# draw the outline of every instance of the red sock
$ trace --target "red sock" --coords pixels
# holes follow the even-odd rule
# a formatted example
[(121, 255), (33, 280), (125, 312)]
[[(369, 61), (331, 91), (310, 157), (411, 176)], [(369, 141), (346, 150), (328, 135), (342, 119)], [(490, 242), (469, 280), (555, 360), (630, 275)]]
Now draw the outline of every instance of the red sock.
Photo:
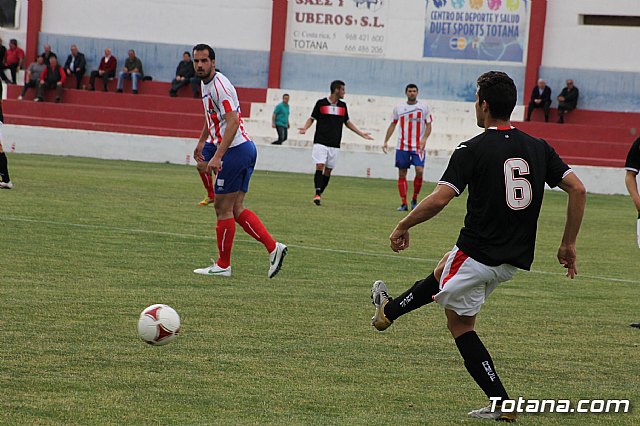
[(233, 218), (222, 220), (218, 220), (216, 227), (217, 244), (219, 252), (219, 257), (215, 264), (222, 268), (226, 268), (230, 266), (230, 260), (236, 226)]
[(415, 200), (417, 200), (419, 194), (423, 183), (423, 179), (421, 175), (418, 179), (417, 175), (416, 178), (414, 180), (414, 190), (412, 199)]
[(268, 252), (271, 253), (276, 247), (276, 243), (256, 214), (249, 209), (245, 209), (235, 220), (241, 225), (245, 232), (264, 245)]
[(403, 206), (407, 204), (407, 200), (406, 195), (407, 197), (408, 184), (406, 178), (399, 178), (398, 181), (398, 188), (402, 202)]
[(213, 185), (213, 180), (211, 175), (205, 172), (199, 172), (200, 176), (205, 188), (206, 188), (208, 196), (209, 199), (214, 200), (215, 196)]

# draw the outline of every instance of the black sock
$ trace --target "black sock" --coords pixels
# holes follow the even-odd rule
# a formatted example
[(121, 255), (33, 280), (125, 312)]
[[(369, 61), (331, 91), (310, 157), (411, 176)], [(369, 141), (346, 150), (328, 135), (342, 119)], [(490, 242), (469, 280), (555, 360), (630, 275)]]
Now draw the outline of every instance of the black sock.
[(412, 287), (396, 298), (389, 301), (385, 307), (384, 312), (385, 316), (392, 322), (399, 317), (426, 304), (433, 302), (433, 296), (439, 292), (439, 283), (432, 272), (429, 276), (422, 280), (416, 281)]
[(494, 366), (490, 355), (475, 331), (470, 331), (463, 334), (455, 339), (456, 344), (464, 360), (465, 367), (476, 382), (489, 398), (494, 397), (499, 397), (503, 399), (509, 399), (508, 395), (500, 380)]
[(7, 164), (7, 158), (5, 153), (1, 151), (0, 156), (0, 180), (3, 182), (9, 182), (10, 180)]
[(322, 178), (322, 184), (321, 193), (324, 192), (324, 191), (328, 185), (330, 179), (330, 175), (323, 175)]
[(320, 195), (322, 193), (323, 185), (322, 187), (323, 181), (323, 175), (321, 170), (316, 170), (314, 177), (314, 182), (316, 195)]

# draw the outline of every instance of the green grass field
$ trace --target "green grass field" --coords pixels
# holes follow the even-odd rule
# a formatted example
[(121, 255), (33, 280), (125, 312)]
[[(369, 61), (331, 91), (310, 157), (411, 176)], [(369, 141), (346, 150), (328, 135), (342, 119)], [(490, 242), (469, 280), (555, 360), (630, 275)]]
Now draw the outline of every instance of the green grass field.
[[(412, 248), (398, 255), (390, 251), (387, 238), (400, 216), (395, 181), (333, 177), (320, 209), (312, 204), (312, 175), (255, 172), (246, 204), (259, 215), (275, 238), (290, 246), (284, 268), (274, 280), (267, 279), (268, 256), (264, 248), (237, 227), (232, 279), (198, 276), (191, 270), (208, 265), (215, 252), (213, 208), (195, 205), (205, 195), (194, 167), (32, 155), (9, 155), (14, 190), (0, 190), (0, 424), (147, 424), (410, 425), (489, 424), (465, 417), (468, 411), (485, 405), (486, 398), (467, 373), (446, 327), (443, 309), (433, 304), (400, 319), (387, 331), (379, 334), (368, 324), (373, 311), (368, 294), (373, 280), (384, 278), (394, 296), (430, 272), (440, 258), (455, 242), (465, 211), (464, 196), (454, 201), (440, 216), (412, 231)], [(640, 331), (627, 325), (640, 319), (640, 251), (635, 245), (635, 212), (628, 197), (590, 195), (578, 246), (578, 279), (567, 280), (555, 257), (562, 231), (566, 199), (563, 193), (547, 192), (540, 223), (534, 271), (521, 272), (492, 295), (479, 315), (478, 329), (511, 396), (532, 399), (631, 399), (632, 410), (625, 414), (541, 414), (520, 416), (519, 423), (527, 425), (640, 425)], [(137, 339), (136, 326), (140, 310), (154, 303), (168, 303), (182, 315), (183, 334), (169, 346), (151, 347)]]

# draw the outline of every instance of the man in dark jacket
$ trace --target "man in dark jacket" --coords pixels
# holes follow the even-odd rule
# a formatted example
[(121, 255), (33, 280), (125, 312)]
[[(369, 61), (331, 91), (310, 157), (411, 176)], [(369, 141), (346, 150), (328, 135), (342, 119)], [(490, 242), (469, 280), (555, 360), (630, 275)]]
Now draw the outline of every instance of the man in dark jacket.
[(579, 89), (574, 86), (573, 80), (570, 79), (566, 81), (566, 86), (557, 98), (559, 102), (558, 107), (558, 112), (559, 118), (558, 123), (564, 123), (564, 113), (570, 111), (576, 108), (579, 96)]
[(44, 101), (44, 89), (47, 88), (51, 89), (56, 88), (56, 95), (55, 102), (60, 102), (63, 90), (63, 85), (66, 79), (66, 75), (62, 66), (58, 65), (57, 58), (56, 56), (50, 56), (49, 60), (49, 64), (42, 72), (40, 76), (40, 81), (37, 90), (36, 97), (33, 101), (40, 102)]
[(7, 77), (4, 70), (9, 69), (5, 64), (5, 58), (7, 49), (6, 48), (3, 44), (2, 39), (0, 39), (0, 77), (5, 83), (9, 84), (11, 82), (10, 81)]
[(72, 44), (70, 48), (71, 52), (66, 61), (64, 67), (67, 76), (75, 75), (76, 79), (76, 89), (79, 89), (81, 81), (86, 71), (86, 62), (84, 54), (78, 51), (77, 45)]
[[(191, 59), (191, 56), (189, 52), (185, 51), (183, 54), (183, 59), (178, 65), (176, 71), (176, 77), (172, 80), (170, 89), (169, 94), (173, 97), (177, 96), (177, 91), (182, 87), (190, 83), (193, 85), (192, 79), (196, 80), (198, 79), (194, 79), (195, 73), (193, 62)], [(199, 84), (195, 86), (199, 91)]]
[(533, 89), (528, 107), (527, 114), (527, 120), (525, 121), (530, 121), (531, 115), (535, 108), (543, 108), (545, 118), (545, 122), (549, 122), (549, 113), (551, 102), (551, 90), (546, 84), (545, 80), (539, 78), (537, 86)]

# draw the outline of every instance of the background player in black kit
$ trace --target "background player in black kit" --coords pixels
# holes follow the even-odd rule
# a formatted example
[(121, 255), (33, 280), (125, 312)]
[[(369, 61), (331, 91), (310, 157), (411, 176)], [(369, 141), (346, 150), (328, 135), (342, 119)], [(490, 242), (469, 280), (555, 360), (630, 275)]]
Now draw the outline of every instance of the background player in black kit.
[(493, 411), (491, 405), (468, 413), (473, 417), (510, 421), (515, 421), (516, 412), (501, 412), (501, 401), (509, 397), (495, 369), (490, 355), (475, 331), (475, 319), (485, 298), (501, 283), (512, 278), (518, 268), (529, 270), (533, 260), (537, 225), (546, 182), (551, 187), (558, 186), (569, 195), (565, 229), (557, 256), (571, 279), (576, 275), (576, 240), (584, 212), (586, 193), (581, 181), (544, 140), (532, 137), (510, 126), (510, 117), (517, 99), (516, 85), (506, 73), (491, 71), (480, 76), (477, 81), (476, 114), (478, 126), (486, 129), (483, 133), (459, 145), (451, 156), (449, 164), (435, 190), (396, 226), (390, 237), (392, 250), (396, 252), (409, 248), (409, 228), (435, 217), (448, 203), (468, 186), (467, 214), (456, 245), (430, 276), (417, 282), (399, 297), (392, 299), (384, 282), (376, 280), (371, 291), (376, 311), (371, 324), (380, 331), (390, 326), (395, 319), (434, 300), (445, 308), (449, 329), (464, 360), (465, 367), (490, 400), (497, 402)]
[[(640, 172), (640, 138), (637, 138), (633, 143), (628, 153), (625, 164), (626, 173), (625, 180), (626, 186), (638, 213), (637, 230), (637, 242), (640, 249), (640, 194), (638, 190), (637, 177)], [(640, 328), (640, 322), (630, 324), (631, 327)]]
[(7, 158), (5, 153), (4, 153), (2, 144), (3, 140), (2, 130), (4, 119), (2, 109), (2, 103), (3, 87), (0, 83), (0, 189), (10, 189), (14, 187), (10, 179), (7, 163)]
[(319, 207), (321, 202), (321, 195), (328, 185), (332, 171), (336, 163), (341, 142), (343, 125), (366, 140), (373, 140), (370, 134), (360, 131), (349, 119), (346, 103), (342, 101), (345, 94), (345, 82), (338, 80), (331, 82), (330, 89), (331, 93), (329, 97), (318, 100), (315, 105), (311, 115), (299, 130), (300, 134), (305, 134), (315, 120), (317, 123), (313, 146), (312, 157), (316, 167), (314, 178), (315, 194), (313, 201)]

